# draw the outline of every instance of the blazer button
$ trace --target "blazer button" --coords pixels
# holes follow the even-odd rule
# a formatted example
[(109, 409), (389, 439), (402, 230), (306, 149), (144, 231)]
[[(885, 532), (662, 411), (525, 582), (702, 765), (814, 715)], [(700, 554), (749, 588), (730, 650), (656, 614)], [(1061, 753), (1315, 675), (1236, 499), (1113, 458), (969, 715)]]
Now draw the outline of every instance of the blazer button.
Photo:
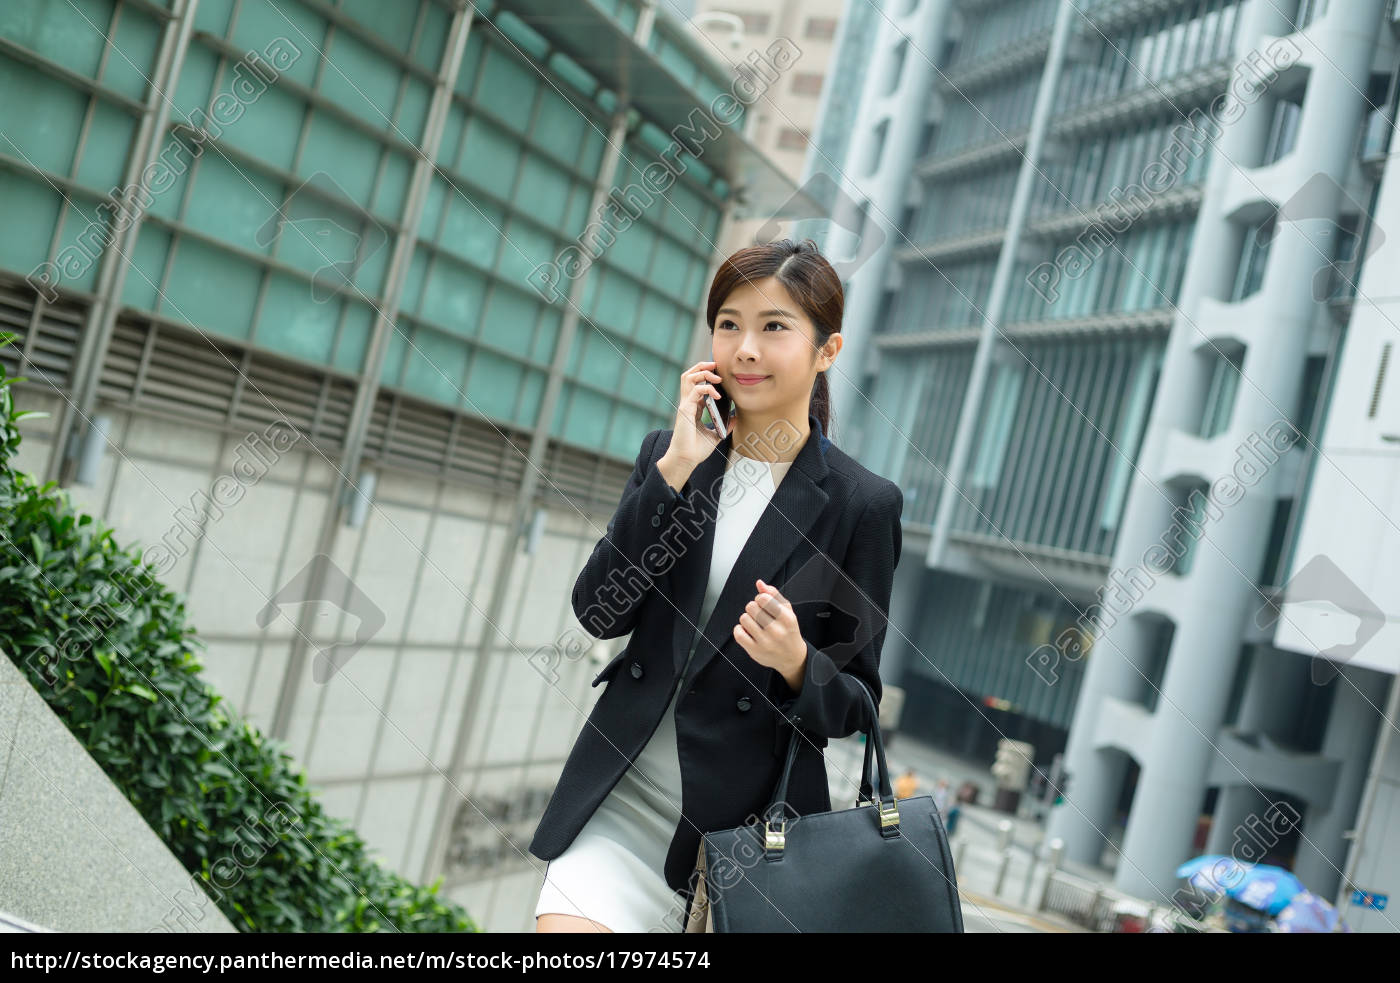
[(663, 514), (665, 510), (665, 503), (658, 503), (656, 510), (657, 514)]
[(661, 520), (659, 516), (653, 516), (651, 519), (651, 524), (655, 527), (659, 527), (661, 524)]
[(643, 669), (639, 662), (633, 662), (630, 667), (630, 671), (633, 678), (640, 679), (643, 674)]
[(748, 711), (751, 705), (748, 697), (741, 697), (737, 702), (737, 708), (741, 711)]

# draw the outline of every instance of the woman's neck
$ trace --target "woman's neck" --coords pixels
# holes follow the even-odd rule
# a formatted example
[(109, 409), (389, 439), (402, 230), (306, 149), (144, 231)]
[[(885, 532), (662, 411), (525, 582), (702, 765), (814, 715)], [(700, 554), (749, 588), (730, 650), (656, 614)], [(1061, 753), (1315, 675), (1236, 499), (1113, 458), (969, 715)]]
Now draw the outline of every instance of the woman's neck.
[[(735, 452), (743, 456), (771, 463), (791, 462), (796, 458), (811, 435), (811, 426), (806, 414), (802, 414), (800, 425), (794, 422), (792, 415), (776, 415), (743, 419), (736, 417), (733, 423), (733, 434), (732, 445)], [(779, 450), (768, 435), (795, 435), (795, 439), (786, 442), (787, 448)]]

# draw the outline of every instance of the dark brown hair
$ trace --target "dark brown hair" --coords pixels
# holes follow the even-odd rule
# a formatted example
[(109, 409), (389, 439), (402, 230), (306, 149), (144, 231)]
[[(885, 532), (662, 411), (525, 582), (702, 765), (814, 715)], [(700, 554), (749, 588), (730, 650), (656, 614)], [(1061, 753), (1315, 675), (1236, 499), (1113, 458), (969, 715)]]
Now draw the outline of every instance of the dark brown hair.
[[(824, 346), (833, 334), (841, 330), (844, 305), (844, 290), (839, 276), (811, 238), (798, 243), (785, 239), (743, 248), (727, 258), (718, 269), (712, 282), (707, 303), (706, 321), (713, 335), (718, 310), (733, 291), (746, 284), (756, 285), (769, 277), (778, 279), (814, 325), (816, 350)], [(810, 412), (820, 422), (824, 435), (832, 439), (829, 383), (824, 371), (817, 373), (811, 396)], [(734, 412), (734, 400), (728, 396), (720, 404), (721, 412), (727, 421)]]

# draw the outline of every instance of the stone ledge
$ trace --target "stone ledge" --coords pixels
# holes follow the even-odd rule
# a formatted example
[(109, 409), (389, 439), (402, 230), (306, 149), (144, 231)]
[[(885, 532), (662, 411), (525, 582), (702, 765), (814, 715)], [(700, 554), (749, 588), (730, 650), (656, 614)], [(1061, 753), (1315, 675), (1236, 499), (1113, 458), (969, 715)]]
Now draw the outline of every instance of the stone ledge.
[(237, 931), (67, 728), (6, 653), (0, 651), (0, 831), (0, 909), (14, 922), (60, 932), (233, 932)]

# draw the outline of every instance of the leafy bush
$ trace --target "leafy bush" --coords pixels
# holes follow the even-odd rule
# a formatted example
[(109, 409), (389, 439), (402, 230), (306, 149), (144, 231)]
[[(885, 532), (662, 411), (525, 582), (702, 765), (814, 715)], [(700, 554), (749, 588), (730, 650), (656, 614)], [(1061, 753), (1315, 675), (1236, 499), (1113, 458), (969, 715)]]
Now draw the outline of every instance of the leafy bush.
[[(479, 932), (463, 908), (438, 897), (441, 879), (428, 889), (407, 882), (367, 856), (365, 843), (342, 821), (327, 815), (282, 743), (268, 738), (240, 717), (200, 677), (202, 666), (191, 650), (203, 647), (187, 624), (182, 598), (158, 581), (137, 550), (123, 550), (104, 524), (74, 510), (68, 495), (51, 482), (42, 487), (12, 466), (20, 440), (17, 421), (34, 414), (15, 410), (10, 379), (0, 365), (0, 645), (235, 927), (251, 932)], [(191, 890), (159, 927), (175, 930), (195, 919), (205, 901)], [(0, 348), (15, 337), (0, 333)]]

